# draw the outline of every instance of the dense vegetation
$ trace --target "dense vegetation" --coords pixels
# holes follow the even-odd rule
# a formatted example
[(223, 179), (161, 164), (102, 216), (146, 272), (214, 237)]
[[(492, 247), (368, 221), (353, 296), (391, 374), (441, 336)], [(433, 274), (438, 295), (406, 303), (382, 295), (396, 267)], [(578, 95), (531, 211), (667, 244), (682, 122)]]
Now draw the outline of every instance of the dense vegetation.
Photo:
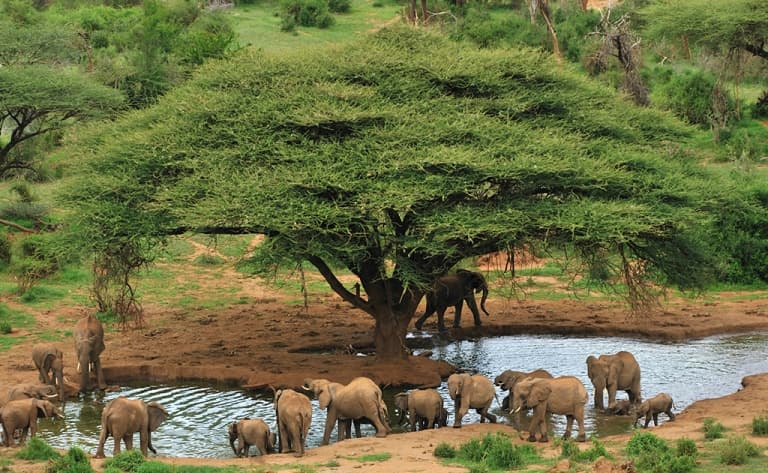
[[(626, 0), (609, 14), (581, 10), (579, 1), (553, 1), (531, 21), (525, 1), (450, 6), (428, 1), (432, 15), (421, 32), (396, 26), (359, 42), (360, 30), (346, 30), (355, 14), (383, 7), (359, 2), (295, 2), (236, 5), (233, 10), (202, 7), (190, 1), (32, 3), (2, 0), (0, 22), (0, 168), (5, 176), (33, 181), (67, 179), (66, 209), (36, 202), (28, 184), (16, 185), (0, 216), (13, 231), (42, 233), (0, 245), (0, 253), (23, 293), (72, 264), (94, 263), (94, 294), (99, 310), (138, 311), (128, 280), (155, 256), (156, 243), (181, 232), (266, 233), (270, 238), (246, 270), (261, 270), (286, 262), (308, 261), (324, 274), (335, 291), (380, 321), (376, 338), (380, 353), (400, 356), (405, 327), (428, 282), (464, 259), (499, 249), (551, 250), (585, 263), (575, 267), (595, 283), (618, 283), (633, 303), (649, 302), (648, 282), (698, 289), (713, 283), (763, 284), (768, 278), (768, 190), (759, 161), (768, 154), (765, 84), (766, 66), (762, 51), (766, 6), (754, 0), (730, 1), (725, 22), (719, 9), (698, 8), (697, 0), (669, 2)], [(322, 37), (344, 44), (285, 54), (282, 44), (260, 42), (243, 12), (269, 19), (270, 34), (292, 35), (306, 24), (300, 5), (334, 18), (323, 20), (324, 32), (305, 35), (311, 43)], [(75, 120), (88, 121), (106, 116), (116, 121), (73, 129), (73, 146), (61, 147), (64, 132)], [(334, 275), (341, 268), (360, 277), (360, 289), (343, 288)], [(635, 107), (610, 89), (648, 106)], [(562, 65), (548, 57), (556, 49), (564, 59)], [(253, 47), (237, 51), (244, 36)]]

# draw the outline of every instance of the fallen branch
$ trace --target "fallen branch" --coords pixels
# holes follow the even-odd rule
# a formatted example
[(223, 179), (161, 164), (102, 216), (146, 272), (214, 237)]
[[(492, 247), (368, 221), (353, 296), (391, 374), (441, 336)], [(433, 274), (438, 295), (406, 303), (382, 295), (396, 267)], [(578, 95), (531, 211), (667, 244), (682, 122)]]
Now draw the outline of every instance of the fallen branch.
[(1, 224), (12, 227), (23, 232), (36, 234), (39, 231), (32, 229), (28, 228), (10, 221), (4, 220), (5, 219), (0, 219), (0, 224)]

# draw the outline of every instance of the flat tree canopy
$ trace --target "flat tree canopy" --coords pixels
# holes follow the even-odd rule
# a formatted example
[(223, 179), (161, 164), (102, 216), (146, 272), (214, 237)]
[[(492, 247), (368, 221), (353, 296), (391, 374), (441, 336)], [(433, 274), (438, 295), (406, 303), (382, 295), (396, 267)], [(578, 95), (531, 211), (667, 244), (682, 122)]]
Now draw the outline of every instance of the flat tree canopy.
[[(82, 163), (81, 177), (64, 196), (81, 239), (99, 253), (127, 244), (136, 246), (182, 232), (266, 234), (260, 262), (309, 261), (319, 270), (336, 293), (376, 319), (375, 340), (378, 357), (403, 357), (405, 331), (428, 284), (467, 257), (527, 244), (567, 246), (586, 259), (613, 254), (633, 266), (656, 272), (663, 283), (693, 284), (702, 271), (693, 271), (701, 256), (688, 237), (703, 220), (714, 192), (696, 163), (674, 145), (687, 137), (689, 129), (667, 114), (634, 107), (605, 88), (555, 64), (544, 52), (529, 50), (476, 50), (427, 33), (400, 28), (381, 32), (354, 45), (276, 56), (250, 50), (229, 61), (208, 65), (186, 85), (163, 98), (158, 105), (94, 129), (72, 150)], [(350, 270), (359, 280), (359, 292), (335, 278), (339, 269)]]

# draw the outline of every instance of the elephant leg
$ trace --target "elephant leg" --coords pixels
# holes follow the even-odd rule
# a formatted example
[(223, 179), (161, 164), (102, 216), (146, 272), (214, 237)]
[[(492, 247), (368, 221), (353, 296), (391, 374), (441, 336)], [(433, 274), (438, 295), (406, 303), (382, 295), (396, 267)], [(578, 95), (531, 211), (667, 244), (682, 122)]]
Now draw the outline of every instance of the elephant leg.
[(563, 437), (563, 439), (568, 439), (571, 437), (572, 433), (572, 429), (573, 425), (574, 417), (573, 415), (567, 414), (566, 417), (566, 428)]
[(579, 423), (579, 432), (575, 440), (581, 442), (586, 442), (586, 429), (584, 423), (584, 407), (580, 405), (576, 410), (573, 416), (575, 420)]
[(665, 414), (669, 417), (669, 421), (674, 421), (675, 419), (675, 415), (672, 411), (671, 408), (670, 408), (665, 411)]
[(337, 424), (337, 443), (347, 438), (351, 438), (351, 420), (347, 419), (338, 419)]
[[(355, 431), (356, 438), (360, 438), (362, 437), (361, 428), (361, 421), (360, 419), (356, 419), (352, 422), (354, 423)], [(351, 432), (349, 435), (351, 439)]]
[[(133, 448), (133, 434), (125, 434), (123, 437), (123, 441), (125, 445), (126, 450), (132, 450)], [(143, 443), (141, 439), (140, 438), (140, 443)]]
[(445, 310), (446, 312), (446, 307), (441, 307), (437, 309), (438, 325), (438, 331), (441, 332), (446, 332), (447, 330), (445, 326), (444, 318)]
[[(332, 432), (334, 425), (336, 416), (329, 411), (326, 416), (326, 421), (324, 433), (323, 438), (321, 445), (329, 445), (330, 436)], [(281, 449), (280, 453), (283, 453), (283, 450)], [(283, 435), (281, 431), (281, 439)]]
[(483, 423), (483, 419), (487, 419), (490, 423), (496, 423), (497, 419), (495, 415), (489, 413), (488, 411), (489, 407), (487, 406), (483, 408), (477, 409), (477, 413), (481, 416), (480, 422)]
[(94, 369), (96, 372), (98, 387), (99, 390), (105, 390), (107, 386), (104, 379), (103, 371), (101, 365), (100, 359), (98, 356), (93, 362)]
[(466, 298), (467, 305), (472, 313), (474, 321), (475, 326), (480, 326), (482, 325), (478, 308), (475, 300), (474, 295), (470, 295), (470, 296)]
[(20, 443), (20, 445), (25, 443), (29, 432), (29, 425), (22, 429), (20, 440), (19, 445)]
[(455, 310), (455, 314), (453, 323), (453, 327), (455, 328), (459, 328), (460, 326), (461, 318), (461, 314), (463, 306), (463, 300), (461, 300), (454, 306)]
[(658, 426), (658, 413), (654, 413), (652, 417), (653, 417), (654, 426)]

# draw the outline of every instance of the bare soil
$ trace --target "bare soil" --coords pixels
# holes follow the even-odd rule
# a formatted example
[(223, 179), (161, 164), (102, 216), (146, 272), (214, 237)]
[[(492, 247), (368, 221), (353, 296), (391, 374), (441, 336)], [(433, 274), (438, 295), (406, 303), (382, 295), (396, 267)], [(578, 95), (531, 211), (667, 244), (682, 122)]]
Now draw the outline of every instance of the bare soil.
[[(406, 360), (385, 362), (356, 354), (372, 349), (373, 319), (345, 303), (333, 294), (312, 295), (308, 311), (292, 302), (299, 296), (282, 292), (256, 279), (241, 276), (228, 266), (185, 266), (174, 268), (180, 280), (197, 282), (200, 300), (221, 281), (238, 281), (240, 303), (214, 310), (169, 308), (144, 301), (146, 314), (144, 327), (126, 331), (108, 330), (102, 359), (108, 384), (117, 385), (132, 380), (158, 381), (201, 380), (256, 389), (271, 385), (298, 388), (305, 377), (325, 377), (344, 383), (357, 376), (368, 376), (383, 386), (436, 386), (453, 370), (450, 365), (417, 355)], [(464, 318), (464, 326), (449, 333), (455, 338), (524, 333), (588, 334), (682, 340), (722, 333), (768, 330), (768, 298), (748, 298), (734, 292), (711, 295), (705, 300), (670, 298), (656, 311), (640, 315), (630, 313), (621, 302), (568, 299), (557, 300), (507, 299), (494, 296), (494, 290), (486, 305), (491, 315), (483, 318), (482, 328), (471, 327), (471, 316)], [(350, 440), (310, 450), (301, 460), (285, 453), (259, 458), (222, 460), (161, 458), (172, 463), (253, 466), (257, 465), (312, 464), (319, 471), (352, 471), (362, 467), (371, 472), (464, 471), (460, 468), (442, 466), (433, 455), (434, 447), (442, 441), (456, 445), (490, 431), (505, 431), (515, 436), (523, 435), (507, 425), (474, 424), (458, 429), (453, 428)], [(674, 420), (653, 430), (659, 436), (671, 439), (687, 437), (701, 442), (703, 419), (712, 416), (733, 432), (750, 433), (752, 419), (768, 407), (768, 373), (745, 377), (743, 389), (723, 399), (700, 400), (689, 407)], [(33, 382), (38, 378), (30, 359), (32, 340), (0, 354), (0, 379), (2, 383)], [(37, 329), (72, 329), (77, 319), (93, 309), (85, 307), (62, 307), (37, 313)], [(73, 341), (65, 340), (56, 344), (65, 352), (65, 375), (75, 380)], [(362, 464), (347, 457), (386, 452), (392, 455), (389, 460)], [(41, 473), (43, 466), (14, 460), (14, 471)], [(590, 467), (594, 472), (621, 471), (621, 466), (602, 461)], [(610, 448), (619, 448), (627, 441), (627, 435), (604, 438)], [(545, 455), (558, 456), (559, 450), (550, 443), (544, 450)], [(333, 460), (341, 465), (335, 469), (319, 466)], [(540, 282), (559, 284), (554, 278), (533, 278)], [(491, 257), (483, 262), (491, 266), (503, 264)], [(0, 457), (12, 455), (12, 449), (0, 448)], [(426, 323), (425, 329), (435, 330), (434, 317)], [(753, 439), (764, 446), (767, 440)], [(225, 436), (225, 431), (210, 434)], [(92, 460), (98, 468), (102, 461)]]

